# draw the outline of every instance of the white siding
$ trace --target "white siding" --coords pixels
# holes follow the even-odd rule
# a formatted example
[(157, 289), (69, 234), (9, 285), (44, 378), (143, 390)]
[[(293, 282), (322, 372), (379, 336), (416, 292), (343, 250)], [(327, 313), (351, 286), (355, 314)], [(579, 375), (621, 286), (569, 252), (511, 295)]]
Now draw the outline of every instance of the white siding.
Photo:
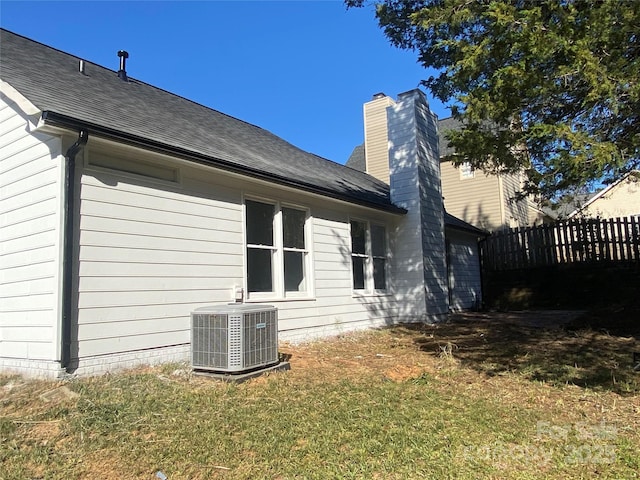
[(444, 229), (444, 212), (440, 176), (436, 119), (430, 110), (422, 93), (415, 90), (400, 95), (397, 103), (389, 109), (389, 122), (391, 191), (392, 202), (409, 210), (397, 231), (397, 237), (403, 239), (393, 248), (397, 261), (396, 279), (398, 287), (398, 294), (403, 306), (402, 316), (408, 320), (417, 318), (432, 321), (441, 320), (448, 311), (448, 294)]
[(82, 358), (138, 350), (189, 344), (189, 313), (199, 306), (230, 301), (233, 285), (242, 285), (242, 267), (243, 263), (241, 197), (240, 192), (187, 176), (183, 179), (183, 186), (150, 180), (116, 172), (87, 168), (82, 176), (79, 249), (78, 308), (77, 328), (73, 340), (77, 347), (75, 356)]
[[(27, 118), (2, 98), (0, 102), (0, 368), (29, 372), (41, 369), (52, 371), (56, 369), (58, 301), (60, 230), (61, 219), (60, 202), (62, 164), (61, 139), (39, 133), (31, 133), (32, 125)], [(34, 374), (47, 375), (43, 371)]]
[(478, 243), (475, 237), (451, 230), (447, 230), (449, 269), (450, 306), (452, 310), (477, 309), (481, 303), (481, 278)]
[(385, 223), (388, 231), (392, 229), (393, 222), (370, 212), (360, 211), (356, 208), (347, 208), (345, 212), (337, 212), (312, 206), (313, 228), (313, 245), (315, 297), (312, 301), (284, 302), (273, 302), (279, 309), (279, 322), (282, 338), (294, 340), (305, 339), (357, 329), (394, 323), (397, 319), (397, 307), (395, 298), (391, 293), (393, 287), (389, 284), (389, 295), (354, 295), (352, 289), (349, 215), (361, 218)]
[[(86, 167), (81, 175), (78, 268), (78, 312), (73, 351), (80, 373), (88, 373), (157, 359), (159, 351), (188, 354), (190, 337), (190, 313), (200, 306), (231, 302), (233, 286), (245, 286), (242, 199), (244, 194), (309, 207), (312, 224), (309, 248), (313, 263), (312, 281), (313, 291), (309, 298), (290, 300), (260, 300), (278, 307), (280, 339), (296, 341), (355, 329), (388, 324), (396, 320), (394, 295), (354, 296), (352, 292), (349, 221), (351, 215), (386, 224), (390, 232), (397, 217), (346, 204), (211, 171), (175, 163), (180, 169), (181, 183), (160, 182), (102, 168)], [(168, 159), (157, 157), (155, 161), (171, 163)]]

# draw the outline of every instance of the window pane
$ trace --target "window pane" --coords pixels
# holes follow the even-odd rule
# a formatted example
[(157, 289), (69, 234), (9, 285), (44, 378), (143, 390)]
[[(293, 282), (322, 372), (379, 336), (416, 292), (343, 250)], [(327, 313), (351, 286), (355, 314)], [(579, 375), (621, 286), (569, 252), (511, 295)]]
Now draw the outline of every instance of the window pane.
[(275, 209), (274, 205), (265, 203), (247, 200), (246, 202), (246, 220), (247, 244), (272, 246), (274, 245), (273, 234), (273, 220)]
[(465, 162), (459, 167), (460, 169), (460, 178), (462, 179), (469, 178), (473, 178), (474, 176), (474, 171), (470, 163), (469, 162)]
[(353, 289), (357, 290), (361, 290), (365, 288), (365, 259), (362, 257), (352, 257), (353, 281)]
[(287, 208), (282, 208), (283, 228), (283, 239), (285, 248), (290, 248), (305, 249), (304, 227), (306, 218), (306, 212), (299, 210)]
[(272, 251), (265, 249), (259, 249), (247, 248), (247, 282), (249, 292), (273, 292), (272, 261)]
[(351, 221), (351, 231), (352, 249), (352, 253), (362, 254), (366, 254), (366, 224), (362, 222)]
[(372, 255), (375, 257), (386, 257), (386, 247), (385, 228), (381, 226), (373, 225), (371, 227)]
[(289, 292), (296, 291), (305, 291), (304, 268), (304, 252), (299, 252), (285, 251), (284, 254), (285, 291)]
[(385, 263), (386, 263), (385, 259), (380, 258), (376, 258), (373, 260), (374, 274), (374, 288), (378, 290), (386, 290), (386, 280)]

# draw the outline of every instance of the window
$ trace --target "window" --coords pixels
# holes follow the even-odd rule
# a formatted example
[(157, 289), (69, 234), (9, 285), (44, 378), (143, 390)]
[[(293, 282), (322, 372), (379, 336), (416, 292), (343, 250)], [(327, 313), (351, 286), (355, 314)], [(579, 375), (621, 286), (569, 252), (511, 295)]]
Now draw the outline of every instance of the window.
[(353, 289), (362, 291), (387, 290), (387, 259), (386, 230), (384, 226), (378, 225), (371, 225), (367, 222), (354, 220), (350, 222), (351, 232), (351, 245)]
[(275, 250), (274, 231), (275, 205), (246, 200), (246, 232), (247, 254), (247, 284), (249, 292), (273, 292), (273, 266)]
[(475, 172), (473, 168), (470, 163), (471, 162), (465, 162), (461, 164), (459, 168), (460, 172), (460, 179), (463, 179), (474, 178), (475, 174)]
[(386, 233), (384, 227), (376, 225), (371, 225), (371, 248), (373, 263), (373, 273), (374, 289), (379, 290), (386, 290), (386, 254), (387, 250), (386, 245)]
[(282, 212), (283, 236), (284, 266), (284, 280), (285, 292), (305, 291), (305, 263), (307, 252), (305, 246), (305, 234), (306, 212), (301, 210), (283, 207)]
[(253, 293), (255, 297), (301, 296), (308, 294), (308, 256), (306, 227), (307, 223), (307, 212), (299, 208), (284, 206), (278, 204), (252, 200), (245, 200), (246, 216), (247, 286), (249, 297)]
[(352, 261), (353, 279), (353, 290), (364, 290), (366, 282), (367, 255), (366, 250), (366, 232), (367, 228), (366, 223), (352, 220), (351, 225)]

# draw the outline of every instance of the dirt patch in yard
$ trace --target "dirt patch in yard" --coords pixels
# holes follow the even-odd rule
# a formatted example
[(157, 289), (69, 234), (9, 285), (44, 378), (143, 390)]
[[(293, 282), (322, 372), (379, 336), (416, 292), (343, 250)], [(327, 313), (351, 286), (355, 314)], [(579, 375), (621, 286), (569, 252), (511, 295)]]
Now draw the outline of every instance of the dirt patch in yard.
[(422, 335), (415, 338), (420, 350), (436, 355), (450, 355), (463, 365), (490, 376), (508, 372), (518, 373), (528, 380), (548, 382), (554, 385), (569, 384), (600, 390), (609, 390), (621, 394), (633, 394), (638, 392), (638, 374), (634, 372), (634, 352), (640, 350), (637, 332), (630, 330), (619, 330), (614, 334), (604, 329), (597, 330), (582, 322), (585, 317), (585, 312), (545, 312), (475, 313), (454, 314), (448, 322), (432, 325), (413, 325), (406, 328), (418, 330)]
[(580, 311), (486, 312), (453, 314), (446, 322), (431, 325), (423, 324), (402, 325), (383, 330), (384, 335), (362, 337), (362, 333), (350, 334), (324, 341), (300, 345), (285, 345), (282, 349), (291, 359), (293, 375), (318, 376), (319, 382), (324, 378), (351, 378), (377, 376), (384, 380), (401, 381), (439, 372), (454, 364), (474, 371), (486, 377), (493, 377), (509, 373), (518, 374), (523, 380), (549, 383), (554, 386), (571, 385), (601, 391), (608, 391), (623, 395), (634, 395), (640, 392), (640, 373), (634, 371), (633, 353), (640, 352), (639, 335), (632, 329), (618, 329), (616, 335), (605, 329), (593, 329), (587, 321), (591, 317)]

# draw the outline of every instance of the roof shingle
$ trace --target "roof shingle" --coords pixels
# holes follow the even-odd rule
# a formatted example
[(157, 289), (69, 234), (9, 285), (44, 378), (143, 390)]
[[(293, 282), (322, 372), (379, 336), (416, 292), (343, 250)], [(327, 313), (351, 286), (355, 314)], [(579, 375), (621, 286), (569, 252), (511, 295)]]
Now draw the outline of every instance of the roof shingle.
[(87, 125), (90, 132), (118, 132), (125, 136), (165, 148), (178, 154), (193, 154), (215, 166), (230, 168), (254, 176), (266, 178), (276, 183), (287, 185), (374, 208), (400, 213), (405, 211), (391, 203), (388, 186), (374, 177), (304, 151), (266, 130), (135, 79), (121, 80), (116, 72), (85, 60), (85, 75), (78, 70), (79, 58), (2, 29), (1, 33), (0, 72), (2, 79), (13, 87), (42, 111), (54, 113), (48, 118), (71, 119), (73, 123)]

